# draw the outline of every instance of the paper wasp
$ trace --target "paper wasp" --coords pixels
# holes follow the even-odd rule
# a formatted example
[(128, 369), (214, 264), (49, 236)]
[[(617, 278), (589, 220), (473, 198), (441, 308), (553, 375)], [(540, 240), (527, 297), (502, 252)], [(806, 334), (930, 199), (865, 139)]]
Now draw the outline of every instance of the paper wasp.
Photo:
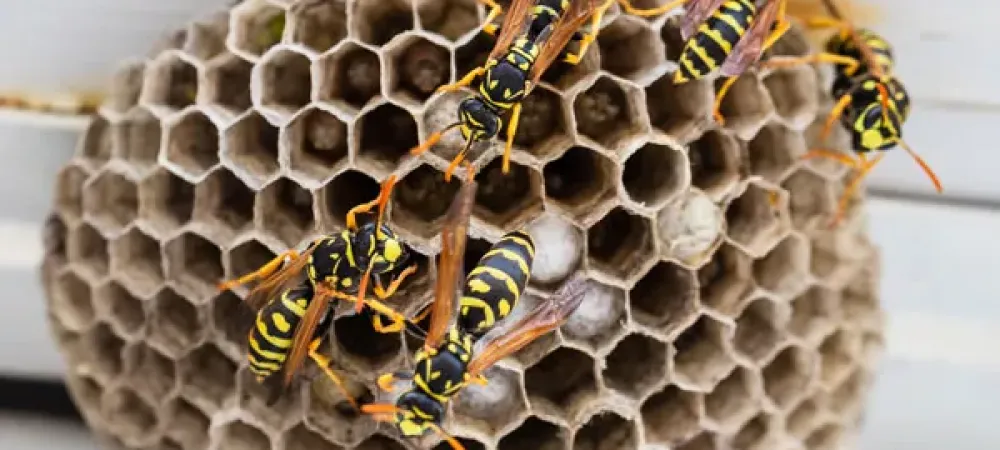
[[(837, 8), (829, 0), (823, 0), (833, 17), (819, 17), (808, 20), (807, 25), (817, 28), (835, 27), (840, 30), (827, 41), (826, 52), (800, 57), (775, 58), (765, 63), (765, 67), (780, 67), (817, 62), (836, 62), (844, 65), (836, 68), (831, 94), (839, 100), (828, 116), (819, 137), (821, 141), (825, 141), (838, 119), (852, 136), (853, 158), (840, 152), (822, 149), (815, 149), (806, 154), (806, 158), (822, 157), (839, 161), (857, 170), (857, 175), (848, 183), (841, 197), (833, 223), (839, 222), (847, 208), (849, 200), (861, 186), (861, 181), (885, 156), (885, 151), (897, 146), (903, 148), (919, 165), (940, 193), (943, 189), (937, 176), (926, 162), (902, 140), (902, 126), (909, 114), (910, 98), (901, 81), (893, 74), (894, 62), (891, 44), (871, 30), (857, 29), (845, 21)], [(879, 152), (874, 158), (868, 159), (867, 154)]]
[[(608, 8), (619, 2), (628, 13), (645, 16), (660, 14), (667, 9), (640, 10), (633, 8), (628, 0), (514, 0), (509, 9), (501, 26), (497, 28), (491, 23), (504, 11), (494, 0), (478, 0), (490, 8), (483, 31), (496, 35), (496, 42), (484, 65), (472, 70), (457, 82), (439, 87), (437, 92), (451, 92), (470, 85), (479, 79), (478, 92), (459, 103), (457, 121), (430, 135), (427, 140), (411, 150), (411, 154), (420, 155), (437, 143), (446, 132), (458, 127), (465, 141), (464, 147), (452, 161), (445, 173), (446, 181), (450, 178), (474, 143), (488, 141), (496, 136), (503, 126), (503, 116), (507, 117), (505, 146), (502, 169), (505, 174), (509, 172), (509, 161), (521, 111), (521, 102), (532, 90), (547, 69), (557, 60), (576, 65), (596, 38), (600, 22)], [(580, 43), (576, 53), (566, 51), (567, 44), (574, 40)], [(590, 19), (590, 30), (584, 34), (578, 30)]]
[(459, 322), (454, 321), (456, 301), (467, 236), (468, 219), (475, 196), (476, 183), (469, 181), (464, 184), (449, 211), (446, 225), (442, 232), (442, 249), (435, 289), (435, 298), (429, 310), (430, 323), (424, 336), (424, 344), (415, 354), (414, 371), (385, 374), (379, 378), (379, 386), (386, 392), (395, 391), (398, 382), (407, 386), (394, 403), (375, 403), (362, 406), (362, 411), (371, 414), (378, 420), (392, 423), (406, 436), (421, 436), (430, 430), (440, 434), (454, 449), (463, 450), (463, 446), (441, 428), (447, 402), (471, 382), (485, 383), (484, 371), (505, 357), (511, 355), (536, 339), (560, 326), (583, 300), (586, 285), (580, 277), (570, 281), (551, 298), (543, 302), (517, 322), (496, 328), (474, 344), (474, 335)]
[[(255, 323), (248, 337), (248, 356), (250, 368), (260, 382), (272, 385), (280, 381), (280, 389), (272, 388), (268, 402), (272, 404), (289, 384), (307, 355), (317, 363), (353, 404), (353, 400), (344, 387), (342, 381), (329, 366), (330, 360), (316, 351), (332, 324), (330, 302), (333, 298), (354, 302), (357, 313), (366, 305), (378, 314), (388, 316), (392, 322), (384, 327), (377, 318), (374, 325), (377, 331), (389, 333), (402, 330), (406, 324), (406, 318), (377, 300), (366, 298), (370, 278), (375, 278), (373, 293), (380, 299), (388, 298), (395, 293), (402, 281), (417, 269), (414, 265), (404, 270), (385, 288), (380, 277), (400, 266), (408, 257), (406, 247), (383, 222), (384, 213), (395, 179), (391, 177), (385, 182), (377, 199), (351, 209), (347, 215), (347, 229), (339, 234), (322, 237), (312, 242), (304, 252), (289, 250), (250, 274), (218, 284), (221, 290), (256, 281), (245, 302), (250, 309), (257, 312)], [(369, 212), (378, 207), (378, 220), (358, 227), (356, 214)]]

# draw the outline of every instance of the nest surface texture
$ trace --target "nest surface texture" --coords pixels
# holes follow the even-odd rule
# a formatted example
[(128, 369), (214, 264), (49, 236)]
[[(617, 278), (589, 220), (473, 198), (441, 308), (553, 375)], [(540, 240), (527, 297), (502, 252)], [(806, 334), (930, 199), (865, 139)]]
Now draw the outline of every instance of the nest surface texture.
[[(593, 290), (565, 326), (488, 371), (489, 385), (470, 387), (455, 399), (445, 427), (471, 449), (836, 449), (856, 433), (883, 338), (882, 312), (877, 298), (878, 258), (856, 203), (840, 228), (827, 228), (848, 171), (834, 164), (802, 160), (831, 104), (821, 73), (811, 66), (748, 74), (735, 84), (724, 105), (725, 127), (716, 126), (710, 115), (715, 79), (675, 86), (670, 80), (681, 45), (676, 15), (650, 20), (614, 13), (605, 19), (598, 41), (579, 66), (554, 73), (525, 100), (510, 175), (500, 175), (500, 141), (472, 151), (479, 183), (467, 259), (471, 265), (506, 231), (526, 226), (538, 245), (531, 283), (521, 305), (535, 305), (577, 272), (587, 272)], [(251, 322), (241, 319), (243, 291), (218, 293), (216, 283), (251, 271), (275, 255), (310, 238), (343, 229), (347, 209), (376, 197), (380, 181), (395, 173), (400, 179), (389, 207), (389, 223), (413, 249), (411, 259), (421, 268), (389, 303), (412, 315), (429, 302), (440, 223), (460, 181), (443, 182), (442, 171), (462, 143), (449, 138), (417, 158), (408, 149), (455, 118), (455, 104), (469, 92), (439, 95), (433, 91), (483, 62), (493, 42), (478, 30), (485, 10), (473, 0), (249, 1), (190, 25), (146, 58), (125, 64), (113, 82), (112, 94), (83, 137), (76, 155), (59, 174), (54, 211), (48, 222), (43, 273), (53, 333), (68, 363), (68, 384), (89, 425), (111, 445), (127, 448), (354, 449), (447, 448), (434, 437), (406, 440), (390, 427), (351, 413), (325, 378), (308, 362), (288, 395), (271, 408), (246, 368), (245, 339)], [(406, 367), (419, 342), (401, 334), (376, 334), (366, 319), (340, 310), (326, 350), (360, 396), (378, 395), (376, 375)], [(801, 34), (793, 29), (773, 51), (791, 55), (810, 51)], [(847, 144), (843, 133), (835, 133), (830, 149)]]

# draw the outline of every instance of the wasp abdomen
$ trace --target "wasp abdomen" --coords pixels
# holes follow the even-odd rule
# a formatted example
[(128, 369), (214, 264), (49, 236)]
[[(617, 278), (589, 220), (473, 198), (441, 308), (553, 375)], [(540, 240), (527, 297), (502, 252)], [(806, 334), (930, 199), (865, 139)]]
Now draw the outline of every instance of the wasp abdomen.
[[(264, 378), (280, 370), (285, 361), (292, 342), (296, 327), (304, 315), (313, 294), (311, 286), (305, 284), (296, 288), (288, 290), (272, 300), (258, 311), (255, 322), (248, 336), (248, 358), (250, 371), (259, 377)], [(317, 333), (325, 332), (325, 328), (322, 323), (317, 329)]]
[(514, 231), (504, 236), (482, 257), (477, 265), (469, 274), (466, 280), (460, 305), (459, 325), (462, 329), (474, 334), (482, 334), (494, 326), (496, 322), (506, 317), (514, 307), (529, 281), (535, 250), (533, 241), (529, 234), (523, 231)]
[(753, 0), (728, 0), (721, 5), (706, 21), (699, 26), (697, 33), (686, 42), (678, 61), (679, 65), (678, 70), (684, 79), (691, 80), (701, 79), (721, 66), (749, 28), (753, 21), (757, 11)]

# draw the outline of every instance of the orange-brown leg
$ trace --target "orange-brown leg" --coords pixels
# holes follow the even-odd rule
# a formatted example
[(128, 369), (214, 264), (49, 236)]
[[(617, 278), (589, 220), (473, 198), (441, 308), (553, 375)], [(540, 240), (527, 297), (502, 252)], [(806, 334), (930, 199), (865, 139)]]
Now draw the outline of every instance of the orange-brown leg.
[(833, 127), (843, 114), (845, 110), (850, 104), (853, 98), (849, 93), (840, 98), (829, 114), (826, 120), (819, 136), (821, 141), (825, 141), (831, 132)]
[(884, 157), (886, 153), (882, 152), (870, 161), (866, 160), (863, 154), (859, 154), (857, 164), (858, 172), (852, 179), (845, 188), (838, 203), (837, 211), (830, 225), (835, 227), (842, 220), (851, 199), (861, 187), (863, 180), (870, 172)]
[(225, 290), (265, 278), (269, 276), (279, 269), (287, 257), (293, 259), (298, 258), (299, 254), (296, 250), (289, 250), (277, 256), (267, 263), (252, 273), (242, 276), (237, 279), (224, 281), (218, 284), (219, 290)]
[(333, 383), (337, 386), (341, 393), (356, 411), (361, 411), (356, 401), (346, 388), (346, 386), (343, 380), (330, 366), (332, 361), (324, 355), (317, 352), (322, 339), (316, 339), (309, 345), (309, 355)]

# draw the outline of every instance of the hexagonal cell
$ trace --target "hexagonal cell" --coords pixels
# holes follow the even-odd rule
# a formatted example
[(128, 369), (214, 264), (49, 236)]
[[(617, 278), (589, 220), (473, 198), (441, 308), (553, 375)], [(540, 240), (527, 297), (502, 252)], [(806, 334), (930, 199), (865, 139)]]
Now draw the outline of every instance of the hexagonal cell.
[(665, 389), (650, 397), (642, 404), (640, 411), (644, 424), (645, 442), (665, 445), (675, 445), (688, 440), (701, 430), (699, 423), (704, 408), (702, 400), (698, 394), (682, 390), (676, 386), (670, 384)]
[(208, 224), (213, 228), (221, 227), (231, 233), (238, 233), (247, 229), (252, 225), (255, 193), (227, 169), (219, 168), (195, 187), (195, 198), (194, 217), (200, 222)]
[(690, 184), (690, 173), (687, 169), (687, 160), (680, 150), (666, 144), (648, 143), (630, 155), (624, 164), (621, 180), (626, 192), (631, 200), (644, 207), (652, 209), (659, 209)]
[(205, 173), (219, 162), (219, 130), (207, 116), (200, 112), (195, 111), (184, 115), (178, 120), (168, 126), (166, 141), (166, 159), (191, 177), (198, 177)]
[[(455, 437), (456, 440), (462, 445), (464, 449), (469, 450), (487, 450), (488, 447), (483, 443), (473, 439), (460, 437)], [(441, 442), (431, 450), (452, 450), (453, 448), (449, 443), (445, 442)]]
[[(364, 415), (360, 414), (349, 405), (326, 378), (322, 377), (319, 381), (314, 382), (305, 395), (304, 422), (307, 427), (339, 445), (350, 446), (357, 444), (363, 439), (371, 435), (379, 427), (377, 423)], [(359, 402), (372, 401), (373, 397), (369, 392), (361, 395), (355, 395)], [(320, 390), (319, 386), (327, 386)]]
[(188, 25), (186, 40), (183, 47), (183, 51), (203, 61), (209, 60), (225, 51), (225, 38), (228, 33), (229, 21), (228, 13), (215, 13)]
[(281, 139), (290, 150), (290, 161), (291, 169), (304, 174), (316, 182), (320, 182), (337, 171), (338, 166), (346, 160), (348, 153), (348, 145), (347, 140), (348, 134), (347, 125), (335, 116), (321, 109), (310, 109), (303, 113), (298, 115), (283, 131)]
[(782, 334), (779, 330), (781, 320), (779, 306), (769, 299), (765, 298), (758, 298), (747, 305), (740, 314), (736, 323), (736, 333), (733, 341), (735, 349), (743, 356), (748, 358), (756, 364), (766, 359), (776, 351), (783, 338)]
[(748, 255), (735, 247), (728, 245), (723, 245), (715, 253), (711, 260), (697, 272), (700, 288), (700, 297), (702, 304), (727, 315), (737, 313), (746, 292), (751, 289), (752, 277), (752, 263)]
[(111, 158), (113, 151), (113, 139), (109, 122), (100, 116), (93, 116), (82, 139), (78, 144), (76, 152), (79, 157), (91, 168), (99, 168)]
[(212, 328), (223, 340), (231, 345), (241, 353), (246, 343), (247, 336), (254, 322), (254, 315), (246, 306), (241, 298), (231, 291), (227, 290), (218, 294), (216, 298), (210, 301), (211, 309)]
[(663, 329), (665, 333), (672, 334), (689, 325), (698, 312), (697, 290), (693, 272), (669, 262), (660, 262), (649, 270), (635, 285), (630, 293), (630, 303), (633, 319), (644, 325)]
[(588, 260), (592, 267), (600, 269), (623, 279), (631, 277), (634, 272), (653, 257), (654, 249), (651, 226), (648, 220), (640, 216), (635, 215), (620, 207), (616, 207), (592, 227), (588, 231)]
[(690, 145), (688, 154), (690, 162), (691, 184), (715, 197), (728, 192), (739, 179), (741, 166), (740, 155), (740, 145), (732, 136), (723, 131), (711, 130), (704, 134)]
[(127, 440), (140, 440), (152, 434), (158, 423), (154, 408), (143, 400), (131, 390), (126, 388), (118, 388), (105, 393), (102, 403), (103, 414), (115, 430)]
[(643, 397), (663, 380), (667, 367), (667, 356), (668, 350), (666, 344), (651, 337), (639, 334), (632, 334), (619, 341), (613, 351), (607, 355), (602, 373), (606, 386), (623, 393), (632, 398), (638, 399)]
[[(741, 76), (733, 83), (720, 108), (720, 112), (725, 119), (726, 127), (735, 130), (738, 136), (748, 139), (757, 133), (760, 128), (764, 125), (774, 110), (772, 101), (762, 82), (755, 76)], [(716, 81), (716, 94), (724, 79), (721, 77)]]
[(149, 336), (149, 343), (163, 352), (175, 357), (182, 354), (201, 340), (205, 331), (201, 328), (201, 319), (198, 309), (187, 300), (169, 288), (165, 288), (157, 294), (153, 301), (150, 323)]
[(292, 41), (302, 44), (319, 53), (325, 52), (347, 37), (348, 32), (347, 28), (348, 24), (346, 6), (346, 2), (333, 2), (325, 0), (310, 0), (293, 4), (289, 10), (291, 18)]
[(252, 64), (237, 56), (227, 54), (208, 63), (206, 70), (204, 92), (204, 98), (211, 104), (222, 108), (233, 116), (241, 114), (249, 108), (252, 104), (250, 91)]
[(208, 431), (210, 424), (209, 418), (195, 406), (183, 399), (177, 398), (167, 407), (171, 418), (169, 428), (165, 431), (184, 448), (199, 448), (206, 447), (208, 443)]
[[(67, 245), (68, 233), (67, 227), (63, 221), (54, 214), (50, 214), (45, 220), (42, 226), (42, 244), (44, 255), (43, 266), (50, 264), (55, 268), (61, 268), (66, 264), (68, 251)], [(43, 285), (49, 285), (48, 279), (43, 279)], [(43, 278), (48, 271), (43, 267)], [(104, 267), (107, 267), (106, 256), (105, 258)]]
[(718, 437), (712, 433), (707, 431), (701, 433), (695, 437), (675, 447), (678, 450), (716, 450), (722, 447), (717, 443)]
[(488, 381), (488, 385), (471, 384), (455, 397), (454, 408), (456, 417), (462, 417), (462, 421), (470, 420), (475, 422), (475, 428), (489, 435), (494, 435), (508, 429), (510, 424), (519, 419), (527, 407), (521, 389), (521, 380), (518, 373), (498, 366), (488, 368), (484, 375)]
[(82, 354), (83, 361), (73, 367), (74, 371), (88, 376), (93, 375), (101, 384), (106, 384), (120, 376), (123, 366), (123, 351), (124, 343), (107, 324), (99, 323), (98, 325), (90, 329), (84, 336), (81, 348), (85, 350)]
[(353, 13), (354, 19), (351, 24), (351, 34), (358, 37), (362, 42), (377, 46), (385, 45), (395, 36), (414, 28), (414, 12), (411, 2), (404, 0), (391, 0), (383, 2), (359, 2), (353, 6)]
[(595, 205), (611, 194), (612, 179), (615, 169), (612, 162), (595, 151), (585, 147), (576, 146), (571, 148), (556, 159), (548, 163), (544, 168), (544, 176), (546, 197), (552, 201), (567, 209), (577, 216), (583, 216), (593, 211)]
[(280, 178), (264, 188), (260, 195), (258, 213), (258, 220), (262, 228), (277, 236), (290, 247), (294, 246), (300, 242), (307, 232), (311, 232), (315, 226), (313, 214), (313, 198), (311, 193), (294, 182), (284, 178)]
[(833, 423), (828, 423), (817, 429), (805, 439), (805, 444), (809, 449), (826, 450), (833, 450), (839, 448), (844, 434), (843, 426)]
[(567, 429), (533, 416), (527, 419), (514, 431), (500, 439), (497, 450), (518, 450), (528, 448), (543, 450), (552, 450), (565, 448), (569, 439), (569, 433)]
[(705, 407), (706, 417), (722, 428), (733, 428), (750, 419), (755, 412), (757, 405), (756, 398), (758, 394), (755, 388), (755, 379), (753, 373), (743, 367), (737, 367), (705, 397)]
[(112, 138), (117, 153), (131, 165), (143, 172), (152, 169), (156, 165), (161, 143), (162, 130), (159, 120), (145, 109), (136, 108), (131, 110), (119, 121), (112, 126)]
[(803, 129), (814, 119), (819, 105), (819, 98), (816, 94), (818, 78), (816, 71), (809, 67), (799, 67), (776, 71), (770, 74), (763, 80), (772, 100), (777, 114), (786, 122), (798, 129)]
[(602, 28), (597, 40), (600, 51), (602, 68), (618, 76), (635, 81), (640, 80), (647, 76), (665, 60), (665, 49), (655, 32), (638, 18), (627, 15), (621, 15), (609, 25)]
[(436, 89), (445, 84), (451, 79), (450, 64), (451, 55), (448, 49), (440, 46), (423, 37), (412, 35), (391, 48), (386, 55), (389, 66), (389, 95), (403, 103), (414, 106), (419, 106), (435, 93)]
[(262, 450), (268, 450), (274, 448), (267, 435), (255, 427), (242, 421), (235, 421), (223, 425), (222, 429), (217, 431), (216, 442), (221, 442), (225, 449)]
[(107, 233), (115, 233), (128, 226), (138, 215), (138, 197), (136, 183), (121, 174), (110, 172), (102, 172), (83, 186), (83, 206), (85, 214), (91, 218), (93, 224)]
[(250, 58), (261, 56), (272, 47), (281, 41), (286, 25), (285, 10), (266, 2), (243, 2), (231, 11), (231, 26), (226, 45), (234, 52)]
[(392, 220), (409, 231), (426, 238), (434, 237), (437, 232), (438, 223), (442, 219), (459, 188), (460, 180), (454, 179), (450, 182), (445, 182), (440, 172), (428, 165), (422, 165), (405, 176), (398, 184), (393, 192), (394, 202), (391, 212)]
[(686, 143), (697, 137), (702, 129), (709, 122), (712, 93), (711, 86), (707, 81), (701, 80), (679, 84), (675, 84), (672, 79), (672, 73), (666, 73), (646, 88), (646, 104), (652, 125), (665, 133), (675, 137), (680, 143)]
[(67, 237), (67, 253), (69, 262), (75, 265), (76, 271), (92, 279), (100, 279), (107, 275), (109, 263), (108, 243), (98, 231), (89, 225), (84, 223), (71, 230)]
[(370, 437), (356, 447), (355, 450), (403, 450), (407, 448), (398, 441), (385, 435), (377, 434), (371, 437)]
[(600, 348), (614, 344), (616, 338), (622, 331), (627, 321), (627, 302), (624, 292), (619, 289), (590, 280), (587, 295), (576, 310), (567, 320), (561, 329), (565, 337), (576, 340), (581, 340), (595, 351)]
[(146, 61), (132, 61), (130, 62), (124, 62), (115, 72), (112, 76), (112, 80), (109, 84), (108, 100), (108, 104), (112, 109), (123, 113), (138, 104), (146, 68)]
[(191, 220), (193, 214), (195, 195), (195, 189), (193, 185), (165, 170), (160, 170), (141, 181), (139, 188), (139, 217), (148, 225), (162, 232), (167, 233), (184, 225)]
[(777, 443), (774, 435), (778, 426), (774, 423), (776, 419), (772, 416), (761, 413), (743, 425), (743, 426), (732, 439), (732, 444), (733, 448), (752, 450), (763, 450), (776, 448)]
[(279, 129), (271, 124), (262, 116), (256, 113), (252, 113), (242, 118), (225, 132), (225, 147), (222, 152), (234, 165), (254, 178), (255, 182), (261, 183), (273, 176), (279, 167), (278, 162)]
[(543, 85), (535, 87), (531, 94), (522, 101), (522, 111), (519, 119), (517, 131), (514, 140), (514, 145), (525, 150), (535, 156), (541, 158), (547, 158), (566, 146), (572, 141), (569, 135), (567, 113), (565, 106), (558, 94)]
[(266, 404), (275, 387), (257, 382), (256, 375), (248, 370), (242, 370), (237, 374), (236, 395), (238, 407), (242, 410), (246, 411), (263, 423), (277, 429), (286, 429), (299, 419), (298, 414), (302, 408), (297, 395), (282, 395), (271, 405)]
[(320, 435), (310, 430), (305, 426), (301, 424), (285, 432), (283, 438), (284, 444), (284, 448), (288, 450), (342, 450), (343, 448), (326, 440)]
[(337, 105), (345, 105), (349, 109), (355, 110), (362, 108), (378, 95), (381, 90), (381, 64), (377, 55), (371, 51), (352, 42), (347, 42), (328, 54), (323, 56), (317, 63), (319, 74), (318, 100), (326, 102), (330, 102)]
[(774, 358), (763, 371), (765, 392), (775, 405), (784, 409), (792, 405), (801, 398), (810, 384), (816, 372), (816, 360), (807, 352), (791, 345), (785, 349)]
[(199, 72), (196, 67), (177, 53), (165, 53), (163, 56), (152, 62), (147, 70), (145, 81), (140, 99), (140, 103), (154, 111), (162, 111), (167, 113), (182, 109), (194, 104), (197, 97)]
[(674, 368), (678, 382), (683, 382), (685, 386), (695, 387), (702, 391), (709, 391), (730, 372), (734, 363), (728, 355), (725, 342), (729, 339), (731, 331), (727, 326), (707, 316), (704, 315), (677, 337), (673, 344), (676, 351), (674, 355)]
[[(373, 163), (377, 167), (390, 172), (402, 159), (407, 156), (410, 149), (418, 145), (417, 123), (407, 111), (393, 104), (383, 104), (368, 112), (359, 119), (360, 135), (359, 156), (367, 162)], [(390, 133), (386, 133), (386, 129), (394, 130)]]
[(595, 362), (590, 356), (578, 350), (562, 347), (555, 350), (525, 372), (525, 387), (533, 408), (538, 408), (537, 403), (541, 401), (546, 402), (559, 409), (565, 414), (574, 414), (578, 406), (598, 393), (598, 387), (594, 372)]
[(726, 217), (728, 226), (727, 235), (729, 240), (753, 256), (762, 256), (774, 246), (788, 231), (790, 224), (785, 212), (778, 207), (786, 194), (783, 190), (774, 190), (752, 181), (746, 186), (746, 190), (737, 198), (730, 203), (726, 211)]
[(372, 317), (368, 314), (358, 314), (337, 319), (334, 324), (334, 333), (336, 345), (345, 354), (350, 356), (353, 363), (363, 372), (370, 371), (375, 372), (380, 370), (387, 364), (399, 358), (402, 348), (402, 340), (398, 334), (386, 334), (375, 331), (371, 325)]
[(833, 193), (832, 186), (828, 181), (811, 170), (801, 169), (790, 175), (782, 184), (782, 188), (789, 192), (789, 207), (792, 224), (798, 229), (807, 229), (814, 228), (820, 225), (826, 215), (835, 211), (837, 200)]
[[(345, 226), (346, 215), (349, 210), (357, 205), (373, 200), (378, 196), (380, 188), (377, 182), (361, 172), (353, 170), (348, 170), (336, 176), (320, 193), (320, 208), (328, 224), (335, 224), (339, 226)], [(398, 185), (394, 190), (397, 196), (400, 190)], [(398, 202), (395, 206), (399, 206)]]
[(79, 219), (83, 212), (83, 197), (84, 185), (88, 177), (87, 171), (77, 166), (71, 165), (66, 165), (58, 173), (56, 181), (55, 208), (59, 215), (66, 221), (73, 221)]
[(770, 124), (761, 129), (759, 133), (748, 143), (748, 153), (751, 173), (775, 182), (782, 180), (788, 175), (790, 171), (806, 152), (806, 144), (802, 135), (779, 124)]
[(754, 277), (759, 287), (778, 295), (794, 295), (801, 291), (808, 282), (808, 276), (810, 259), (808, 242), (798, 235), (790, 235), (768, 253), (765, 257), (754, 262)]
[(577, 96), (574, 102), (574, 112), (577, 124), (577, 131), (612, 151), (619, 151), (629, 139), (644, 131), (640, 119), (644, 114), (642, 106), (635, 104), (635, 99), (640, 95), (635, 88), (623, 84), (607, 76), (601, 76), (588, 89)]
[(77, 331), (86, 329), (94, 320), (95, 316), (90, 285), (71, 272), (63, 272), (56, 281), (55, 288), (52, 293), (50, 309), (60, 324), (70, 330)]
[(267, 59), (254, 69), (260, 71), (260, 80), (262, 84), (261, 97), (259, 105), (283, 116), (290, 116), (310, 102), (312, 86), (310, 67), (312, 62), (303, 54), (290, 50), (282, 50), (268, 54)]
[(179, 363), (179, 368), (181, 375), (182, 392), (187, 400), (202, 410), (212, 412), (220, 408), (225, 400), (233, 394), (237, 366), (217, 348), (210, 344), (206, 344), (187, 354)]
[(127, 350), (126, 355), (127, 368), (126, 373), (128, 383), (136, 392), (140, 396), (155, 404), (160, 404), (174, 389), (177, 385), (177, 375), (174, 361), (145, 345), (139, 344)]
[(868, 383), (868, 376), (863, 367), (859, 367), (852, 373), (847, 374), (846, 378), (839, 380), (839, 384), (834, 385), (829, 395), (829, 404), (830, 411), (837, 415), (848, 416), (864, 404), (865, 398), (864, 394)]
[(108, 319), (119, 335), (133, 335), (139, 331), (145, 323), (146, 319), (142, 300), (138, 299), (122, 286), (114, 282), (109, 282), (97, 288), (94, 297), (95, 308)]
[(455, 53), (456, 73), (465, 74), (477, 67), (481, 67), (486, 63), (489, 54), (493, 48), (495, 43), (495, 38), (484, 32), (477, 32), (473, 37), (456, 48)]
[(847, 286), (842, 295), (842, 310), (844, 322), (850, 323), (863, 324), (877, 318), (881, 310), (877, 297), (878, 287), (878, 279), (875, 267), (866, 266), (859, 273)]
[(803, 401), (790, 412), (786, 419), (786, 427), (789, 434), (797, 439), (804, 440), (811, 431), (815, 429), (819, 422), (824, 411), (823, 405), (815, 398), (810, 398)]
[(531, 168), (512, 162), (508, 175), (502, 174), (502, 158), (497, 157), (480, 169), (476, 177), (479, 184), (476, 194), (475, 214), (490, 223), (504, 229), (517, 228), (542, 208), (541, 192), (543, 180), (541, 174)]
[(425, 1), (418, 2), (417, 9), (417, 16), (422, 29), (438, 34), (454, 42), (478, 27), (479, 21), (475, 1), (465, 0)]
[(826, 338), (818, 348), (820, 359), (820, 380), (827, 386), (832, 386), (840, 383), (854, 370), (854, 356), (860, 352), (860, 341), (857, 335), (841, 329)]
[(613, 449), (630, 450), (638, 450), (638, 437), (635, 423), (612, 412), (602, 412), (590, 418), (576, 433), (573, 440), (573, 450), (609, 450)]
[(132, 228), (126, 233), (115, 239), (111, 244), (111, 271), (115, 274), (115, 278), (134, 291), (143, 295), (151, 295), (164, 283), (163, 264), (159, 242), (136, 228)]
[(229, 277), (238, 277), (256, 270), (269, 262), (276, 257), (275, 253), (256, 240), (249, 240), (235, 245), (225, 253), (226, 266), (229, 268)]

